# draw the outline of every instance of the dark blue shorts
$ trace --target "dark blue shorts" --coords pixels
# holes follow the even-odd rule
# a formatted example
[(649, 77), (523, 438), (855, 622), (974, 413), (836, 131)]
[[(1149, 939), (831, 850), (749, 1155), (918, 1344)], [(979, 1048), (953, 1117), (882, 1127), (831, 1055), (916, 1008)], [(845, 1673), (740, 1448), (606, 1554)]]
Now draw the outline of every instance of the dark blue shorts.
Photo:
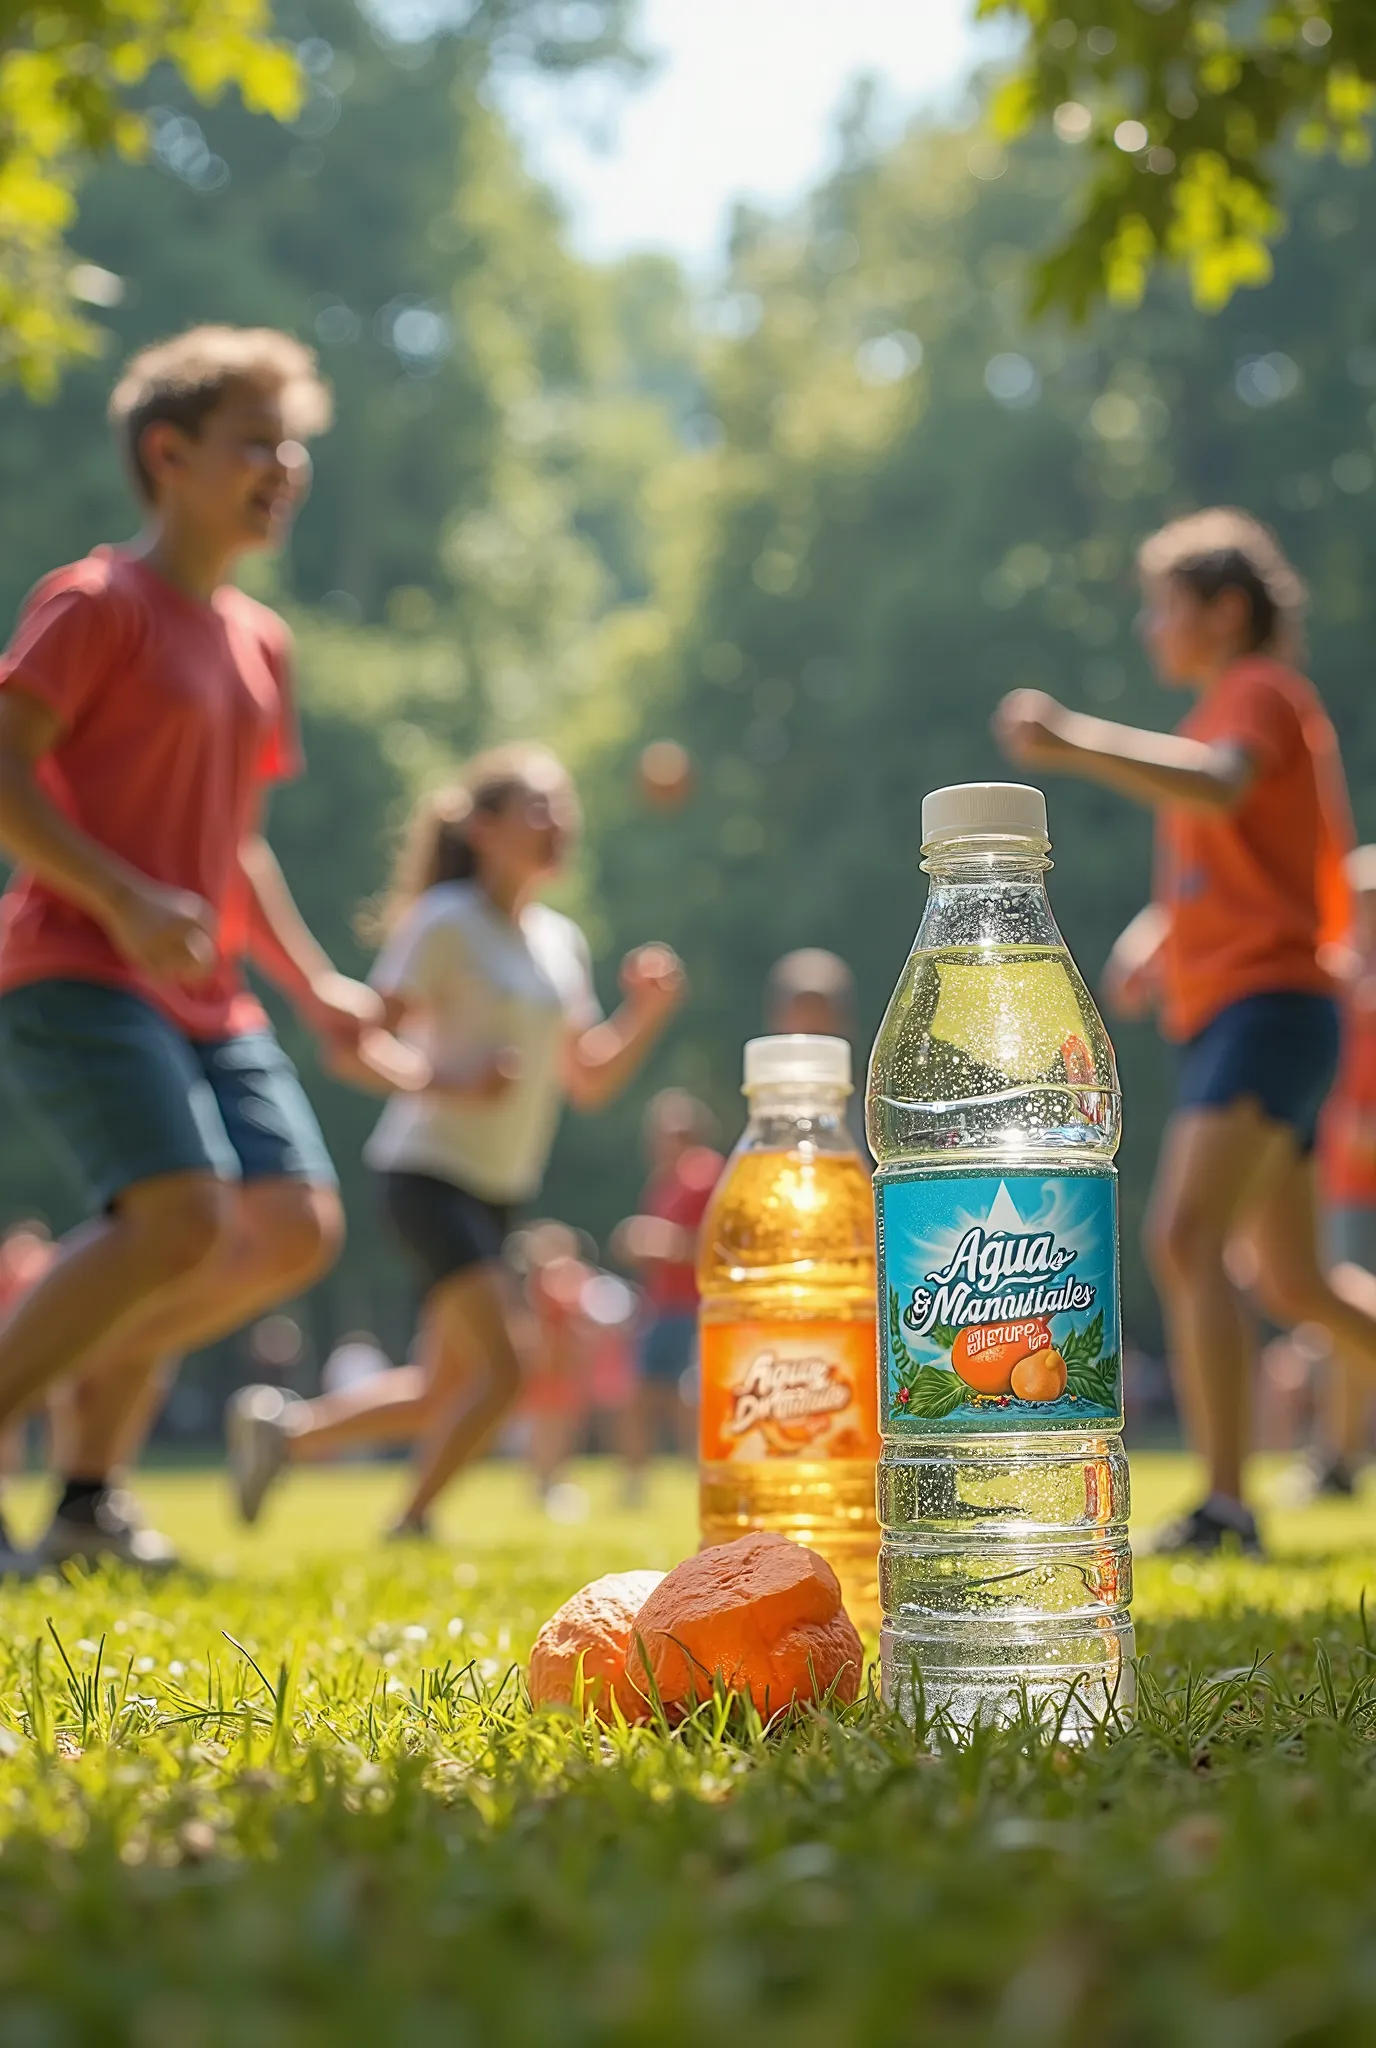
[(640, 1369), (645, 1380), (664, 1385), (676, 1385), (697, 1361), (697, 1317), (694, 1311), (672, 1311), (655, 1315), (642, 1334), (640, 1344)]
[(132, 992), (83, 981), (56, 979), (33, 983), (0, 995), (0, 1059), (10, 1080), (65, 1144), (97, 1208), (106, 1209), (126, 1188), (160, 1176), (200, 1170), (230, 1181), (288, 1178), (332, 1186), (336, 1178), (319, 1124), (290, 1059), (269, 1031), (204, 1042), (192, 1040)]
[(1319, 1113), (1336, 1075), (1339, 1049), (1339, 1011), (1330, 997), (1286, 990), (1244, 998), (1227, 1007), (1180, 1050), (1178, 1107), (1222, 1107), (1244, 1099), (1254, 1099), (1271, 1121), (1291, 1127), (1303, 1153), (1312, 1151)]
[(437, 1176), (408, 1170), (388, 1170), (379, 1175), (384, 1211), (418, 1273), (425, 1293), (446, 1280), (473, 1267), (499, 1262), (512, 1225), (511, 1207), (489, 1201)]

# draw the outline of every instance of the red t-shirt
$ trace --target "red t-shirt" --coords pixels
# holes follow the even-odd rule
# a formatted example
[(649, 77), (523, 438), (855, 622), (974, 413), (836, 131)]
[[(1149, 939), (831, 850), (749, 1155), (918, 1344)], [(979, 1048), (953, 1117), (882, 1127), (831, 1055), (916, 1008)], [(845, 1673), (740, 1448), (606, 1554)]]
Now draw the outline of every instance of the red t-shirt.
[(1321, 946), (1339, 943), (1349, 927), (1349, 894), (1342, 863), (1354, 840), (1336, 735), (1310, 681), (1269, 657), (1251, 656), (1237, 662), (1206, 692), (1177, 729), (1189, 737), (1246, 751), (1254, 774), (1241, 802), (1231, 812), (1212, 814), (1172, 805), (1159, 816), (1157, 898), (1170, 912), (1170, 929), (1162, 957), (1163, 1029), (1175, 1040), (1190, 1040), (1227, 1006), (1249, 995), (1286, 991), (1332, 993), (1333, 984), (1318, 961)]
[[(695, 1147), (684, 1153), (670, 1170), (654, 1175), (642, 1195), (641, 1213), (664, 1220), (696, 1234), (723, 1167), (722, 1155), (706, 1147)], [(694, 1313), (699, 1302), (694, 1262), (676, 1263), (656, 1260), (647, 1264), (643, 1289), (650, 1306), (659, 1314)]]
[(150, 979), (119, 954), (99, 922), (21, 868), (0, 905), (0, 991), (51, 978), (78, 979), (131, 990), (150, 1002), (192, 1039), (211, 1040), (262, 1028), (264, 1012), (240, 979), (239, 962), (247, 941), (247, 894), (238, 857), (242, 841), (256, 829), (263, 786), (297, 772), (299, 759), (289, 688), (289, 634), (277, 615), (231, 585), (220, 588), (210, 603), (198, 602), (126, 552), (105, 548), (44, 578), (30, 596), (0, 667), (0, 686), (21, 688), (57, 714), (63, 730), (37, 770), (42, 791), (89, 836), (153, 880), (199, 893), (218, 914), (218, 961), (209, 976), (190, 983)]
[(1368, 977), (1350, 984), (1344, 995), (1342, 1043), (1338, 1076), (1323, 1111), (1318, 1133), (1318, 1155), (1322, 1191), (1328, 1202), (1341, 1205), (1376, 1205), (1376, 979)]

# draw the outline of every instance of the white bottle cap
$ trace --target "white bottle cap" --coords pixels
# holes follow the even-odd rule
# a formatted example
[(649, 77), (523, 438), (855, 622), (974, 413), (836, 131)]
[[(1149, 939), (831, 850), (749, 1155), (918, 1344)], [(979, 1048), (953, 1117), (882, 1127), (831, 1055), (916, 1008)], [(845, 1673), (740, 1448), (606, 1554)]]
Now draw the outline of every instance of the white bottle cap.
[(745, 1043), (743, 1092), (770, 1085), (799, 1085), (850, 1092), (852, 1086), (851, 1047), (845, 1039), (825, 1035), (791, 1034), (756, 1038)]
[(1045, 795), (1037, 788), (1021, 784), (998, 782), (973, 782), (942, 787), (924, 796), (922, 807), (922, 847), (946, 840), (983, 834), (1031, 839), (1049, 848)]

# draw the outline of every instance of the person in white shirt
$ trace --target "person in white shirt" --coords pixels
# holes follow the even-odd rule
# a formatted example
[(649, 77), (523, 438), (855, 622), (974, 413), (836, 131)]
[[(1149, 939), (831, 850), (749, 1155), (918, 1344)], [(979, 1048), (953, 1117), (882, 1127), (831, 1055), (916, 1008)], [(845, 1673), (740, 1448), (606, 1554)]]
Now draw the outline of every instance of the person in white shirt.
[[(351, 1391), (300, 1403), (276, 1388), (246, 1388), (234, 1399), (229, 1418), (231, 1470), (242, 1515), (253, 1521), (272, 1482), (291, 1463), (333, 1457), (367, 1442), (410, 1441), (415, 1447), (414, 1487), (395, 1533), (424, 1534), (433, 1499), (486, 1442), (520, 1391), (523, 1324), (501, 1257), (514, 1209), (537, 1195), (564, 1101), (589, 1111), (608, 1103), (632, 1078), (686, 993), (684, 971), (669, 947), (643, 945), (621, 963), (622, 1006), (605, 1020), (597, 1004), (586, 941), (575, 923), (537, 900), (540, 887), (558, 872), (582, 822), (575, 793), (563, 766), (544, 748), (524, 745), (493, 750), (472, 762), (454, 787), (423, 803), (411, 825), (383, 917), (386, 940), (371, 978), (385, 1005), (386, 1023), (416, 1050), (416, 1077), (402, 1075), (364, 1153), (381, 1178), (384, 1207), (425, 1288), (417, 1362)], [(336, 1069), (366, 1083), (377, 1070), (341, 1051)]]

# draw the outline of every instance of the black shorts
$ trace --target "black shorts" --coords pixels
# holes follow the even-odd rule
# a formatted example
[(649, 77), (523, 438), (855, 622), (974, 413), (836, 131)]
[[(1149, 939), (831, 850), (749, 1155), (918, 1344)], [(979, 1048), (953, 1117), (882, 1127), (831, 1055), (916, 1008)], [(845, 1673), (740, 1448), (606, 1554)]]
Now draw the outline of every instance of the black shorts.
[(442, 1281), (477, 1266), (498, 1261), (511, 1227), (511, 1211), (508, 1205), (492, 1203), (437, 1176), (404, 1170), (383, 1172), (380, 1177), (384, 1210), (428, 1292)]
[(1181, 1048), (1178, 1097), (1180, 1108), (1222, 1106), (1253, 1098), (1270, 1120), (1294, 1130), (1302, 1153), (1312, 1152), (1319, 1113), (1336, 1075), (1339, 1047), (1339, 1023), (1336, 1003), (1326, 996), (1296, 991), (1282, 991), (1243, 998), (1222, 1010), (1200, 1033)]

